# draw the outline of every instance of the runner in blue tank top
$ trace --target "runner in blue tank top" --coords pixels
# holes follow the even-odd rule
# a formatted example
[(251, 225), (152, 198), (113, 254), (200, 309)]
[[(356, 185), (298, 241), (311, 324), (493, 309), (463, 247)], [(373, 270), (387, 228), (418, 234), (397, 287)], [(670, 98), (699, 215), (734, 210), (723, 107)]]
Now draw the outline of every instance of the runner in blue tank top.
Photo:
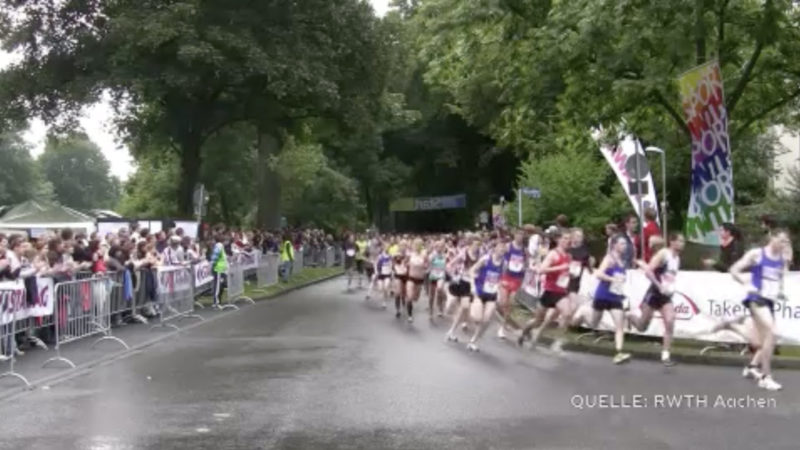
[[(589, 322), (590, 328), (596, 329), (605, 310), (611, 315), (615, 330), (615, 344), (616, 354), (613, 359), (615, 364), (620, 364), (626, 362), (630, 359), (630, 354), (623, 352), (624, 338), (624, 320), (623, 305), (625, 298), (624, 288), (626, 273), (624, 258), (627, 242), (624, 237), (618, 236), (611, 241), (611, 247), (609, 252), (604, 258), (599, 267), (594, 273), (599, 282), (594, 294), (594, 299), (592, 303), (592, 316)], [(572, 325), (578, 325), (574, 321)]]
[(503, 259), (506, 249), (505, 243), (496, 243), (491, 254), (484, 256), (474, 265), (470, 271), (473, 277), (473, 292), (475, 296), (471, 310), (472, 320), (476, 325), (476, 329), (467, 347), (471, 351), (478, 351), (477, 342), (482, 336), (494, 315), (496, 308), (496, 302), (503, 266)]
[[(757, 379), (759, 388), (774, 391), (779, 390), (783, 387), (773, 379), (771, 371), (771, 361), (775, 344), (775, 330), (774, 307), (775, 301), (781, 300), (784, 273), (787, 268), (784, 252), (785, 248), (791, 245), (787, 232), (783, 230), (772, 231), (769, 242), (765, 247), (749, 251), (731, 267), (730, 272), (736, 281), (747, 287), (748, 294), (743, 303), (749, 310), (755, 324), (757, 341), (750, 344), (757, 349), (745, 375), (750, 375)], [(745, 274), (750, 273), (749, 281)]]

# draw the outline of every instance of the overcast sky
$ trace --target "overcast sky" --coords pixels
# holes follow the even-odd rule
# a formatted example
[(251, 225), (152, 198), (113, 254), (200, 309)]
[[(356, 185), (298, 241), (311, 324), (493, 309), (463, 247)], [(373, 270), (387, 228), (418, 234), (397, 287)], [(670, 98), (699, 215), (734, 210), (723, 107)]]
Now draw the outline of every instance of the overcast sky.
[[(106, 101), (85, 108), (80, 124), (91, 139), (99, 146), (110, 163), (112, 173), (124, 180), (133, 172), (133, 161), (127, 149), (117, 143), (111, 121), (113, 114), (112, 108)], [(37, 156), (43, 152), (47, 128), (41, 120), (37, 119), (30, 122), (30, 126), (24, 136), (31, 147), (32, 155)], [(382, 17), (388, 9), (389, 0), (369, 0), (378, 15)], [(13, 55), (0, 51), (0, 69), (13, 62), (15, 58)]]

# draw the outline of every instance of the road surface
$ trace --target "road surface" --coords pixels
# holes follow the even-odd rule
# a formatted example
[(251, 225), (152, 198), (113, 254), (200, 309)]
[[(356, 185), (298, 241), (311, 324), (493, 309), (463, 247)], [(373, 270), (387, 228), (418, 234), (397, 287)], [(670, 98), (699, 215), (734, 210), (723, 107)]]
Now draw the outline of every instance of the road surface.
[(363, 292), (348, 295), (340, 278), (235, 312), (129, 356), (54, 385), (0, 403), (0, 449), (450, 449), (794, 449), (800, 448), (800, 374), (786, 371), (776, 374), (786, 389), (777, 395), (758, 390), (734, 369), (683, 365), (668, 369), (652, 362), (634, 361), (624, 366), (613, 366), (607, 357), (573, 354), (558, 357), (544, 352), (523, 351), (495, 339), (492, 328), (479, 354), (468, 353), (462, 344), (444, 343), (445, 323), (429, 323), (423, 310), (411, 326), (363, 299)]

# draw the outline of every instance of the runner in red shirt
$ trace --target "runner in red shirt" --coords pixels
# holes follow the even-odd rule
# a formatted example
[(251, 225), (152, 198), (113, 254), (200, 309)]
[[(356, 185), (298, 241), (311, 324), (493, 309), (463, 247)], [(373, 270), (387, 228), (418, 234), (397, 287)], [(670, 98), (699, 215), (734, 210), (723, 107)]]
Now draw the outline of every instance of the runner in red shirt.
[(661, 234), (661, 231), (656, 221), (656, 212), (651, 208), (649, 208), (644, 211), (645, 223), (643, 232), (644, 236), (644, 248), (641, 249), (644, 261), (649, 262), (653, 255), (651, 243), (651, 238), (655, 236), (660, 238)]

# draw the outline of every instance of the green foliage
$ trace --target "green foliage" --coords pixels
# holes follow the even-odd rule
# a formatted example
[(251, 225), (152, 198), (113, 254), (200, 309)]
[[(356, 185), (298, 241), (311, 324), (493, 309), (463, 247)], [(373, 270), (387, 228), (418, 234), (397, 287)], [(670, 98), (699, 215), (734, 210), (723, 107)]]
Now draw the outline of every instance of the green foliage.
[(76, 134), (62, 138), (52, 137), (48, 139), (44, 152), (38, 159), (43, 174), (53, 186), (53, 190), (57, 201), (66, 206), (81, 209), (106, 208), (113, 208), (119, 199), (120, 184), (119, 180), (110, 175), (110, 165), (98, 147), (84, 135)]
[(281, 178), (282, 186), (282, 202), (286, 216), (290, 223), (298, 225), (312, 225), (330, 229), (338, 229), (344, 227), (353, 227), (364, 220), (365, 208), (359, 197), (358, 185), (356, 181), (333, 168), (319, 144), (300, 140), (290, 137), (279, 157), (272, 162)]
[(44, 180), (39, 171), (36, 163), (31, 156), (30, 150), (18, 133), (5, 133), (0, 136), (0, 205), (11, 205), (34, 199), (50, 200), (52, 196), (52, 185)]
[[(558, 214), (567, 214), (572, 225), (586, 228), (588, 232), (600, 233), (603, 226), (629, 207), (624, 194), (619, 187), (611, 170), (599, 156), (599, 151), (591, 154), (586, 142), (572, 142), (559, 148), (558, 151), (538, 158), (532, 157), (522, 164), (518, 181), (520, 186), (539, 188), (541, 192), (541, 199), (523, 198), (523, 223), (544, 224), (552, 223)], [(508, 223), (517, 224), (516, 202), (508, 207)], [(614, 184), (610, 190), (611, 194), (606, 193), (610, 178)]]
[(149, 156), (138, 158), (136, 171), (132, 174), (125, 184), (122, 197), (118, 207), (118, 212), (124, 216), (133, 218), (166, 217), (177, 217), (178, 206), (175, 200), (178, 187), (179, 171), (177, 157), (169, 152), (154, 152)]

